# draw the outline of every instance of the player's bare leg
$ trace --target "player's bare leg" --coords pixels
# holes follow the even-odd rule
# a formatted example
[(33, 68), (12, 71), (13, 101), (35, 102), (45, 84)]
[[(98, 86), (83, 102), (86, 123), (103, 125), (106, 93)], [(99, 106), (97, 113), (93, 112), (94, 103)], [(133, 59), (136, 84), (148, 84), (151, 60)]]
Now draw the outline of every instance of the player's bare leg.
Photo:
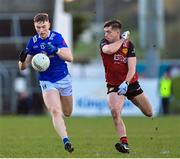
[(61, 96), (61, 98), (62, 110), (64, 114), (66, 117), (70, 117), (72, 112), (73, 99), (72, 96)]
[[(69, 117), (71, 116), (72, 110), (73, 99), (72, 96), (61, 96), (61, 101), (62, 109), (64, 116)], [(71, 143), (71, 141), (70, 143), (69, 141), (65, 143), (65, 149), (70, 152), (74, 151), (74, 149)]]
[(108, 104), (111, 111), (112, 116), (117, 132), (120, 139), (120, 142), (122, 143), (117, 143), (115, 146), (118, 151), (124, 153), (129, 153), (128, 140), (127, 138), (125, 125), (121, 117), (121, 112), (124, 102), (125, 98), (124, 96), (120, 96), (115, 92), (111, 92), (113, 93), (108, 94)]
[(119, 137), (126, 136), (126, 129), (120, 113), (122, 109), (125, 97), (124, 96), (120, 96), (116, 94), (118, 93), (113, 92), (109, 94), (108, 95), (108, 104), (111, 111), (112, 116), (117, 132), (119, 136)]
[(148, 99), (143, 92), (142, 94), (140, 94), (136, 96), (131, 100), (144, 114), (149, 117), (152, 117), (153, 113), (152, 112), (152, 107)]
[[(66, 144), (67, 143), (68, 143), (67, 145), (69, 149), (70, 144), (69, 146), (69, 141), (66, 129), (65, 123), (63, 117), (61, 102), (59, 97), (59, 93), (58, 90), (53, 90), (55, 89), (43, 92), (43, 96), (44, 102), (47, 108), (51, 114), (54, 127), (56, 131), (63, 141), (65, 146)], [(74, 149), (67, 150), (66, 147), (65, 148), (66, 150), (70, 152), (74, 151), (72, 150)]]

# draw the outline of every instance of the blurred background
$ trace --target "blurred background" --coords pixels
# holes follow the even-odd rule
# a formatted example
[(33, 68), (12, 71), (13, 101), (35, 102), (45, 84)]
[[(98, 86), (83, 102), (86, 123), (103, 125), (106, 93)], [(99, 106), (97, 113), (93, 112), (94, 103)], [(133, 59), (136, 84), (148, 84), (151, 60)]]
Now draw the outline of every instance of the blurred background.
[[(153, 106), (154, 115), (172, 114), (176, 114), (180, 113), (180, 47), (180, 15), (179, 11), (180, 5), (180, 0), (87, 0), (0, 0), (0, 93), (0, 114), (42, 114), (46, 113), (37, 79), (37, 73), (31, 67), (25, 71), (19, 72), (17, 65), (19, 52), (24, 48), (29, 38), (35, 34), (35, 32), (32, 19), (37, 12), (47, 12), (51, 19), (52, 29), (61, 33), (69, 46), (73, 50), (74, 60), (73, 64), (69, 64), (70, 71), (72, 75), (73, 81), (74, 108), (73, 115), (87, 116), (106, 115), (110, 115), (106, 100), (106, 86), (104, 76), (104, 69), (100, 58), (99, 47), (99, 43), (103, 36), (103, 24), (106, 20), (113, 19), (119, 19), (123, 25), (123, 31), (129, 30), (131, 33), (131, 39), (135, 45), (137, 59), (137, 71), (140, 77), (140, 83), (151, 102)], [(163, 97), (161, 90), (161, 80), (164, 74), (168, 75), (172, 83), (170, 94), (166, 97), (170, 101), (168, 112), (164, 113), (161, 101)], [(138, 109), (129, 101), (126, 101), (124, 107), (123, 114), (129, 116), (137, 116), (142, 115)]]

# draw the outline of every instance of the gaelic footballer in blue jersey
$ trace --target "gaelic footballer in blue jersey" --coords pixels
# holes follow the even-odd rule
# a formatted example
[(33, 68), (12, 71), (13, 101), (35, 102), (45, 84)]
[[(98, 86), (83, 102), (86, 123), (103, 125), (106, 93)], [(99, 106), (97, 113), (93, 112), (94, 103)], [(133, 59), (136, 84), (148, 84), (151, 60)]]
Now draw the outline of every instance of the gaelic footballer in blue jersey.
[(51, 114), (54, 127), (57, 133), (63, 141), (65, 150), (71, 153), (74, 149), (70, 141), (69, 140), (64, 121), (63, 114), (66, 116), (70, 116), (72, 112), (72, 92), (71, 77), (68, 70), (67, 66), (66, 61), (71, 62), (73, 61), (73, 56), (71, 51), (68, 47), (66, 43), (61, 34), (54, 31), (50, 30), (50, 23), (49, 19), (48, 14), (44, 13), (38, 13), (34, 18), (34, 26), (37, 34), (32, 37), (27, 44), (26, 48), (20, 53), (19, 60), (19, 69), (22, 70), (26, 69), (30, 64), (33, 56), (39, 53), (43, 53), (47, 55), (50, 59), (50, 65), (47, 70), (43, 72), (39, 72), (39, 80), (42, 92), (43, 99), (46, 106), (48, 110)]

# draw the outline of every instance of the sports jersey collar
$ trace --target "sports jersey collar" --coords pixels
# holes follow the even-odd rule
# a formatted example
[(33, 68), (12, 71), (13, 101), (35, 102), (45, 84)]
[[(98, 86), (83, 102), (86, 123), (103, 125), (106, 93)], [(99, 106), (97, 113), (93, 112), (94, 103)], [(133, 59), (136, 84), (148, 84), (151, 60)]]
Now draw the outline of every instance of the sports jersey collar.
[[(51, 33), (50, 29), (46, 38), (49, 38)], [(42, 39), (39, 34), (38, 33), (38, 38)]]

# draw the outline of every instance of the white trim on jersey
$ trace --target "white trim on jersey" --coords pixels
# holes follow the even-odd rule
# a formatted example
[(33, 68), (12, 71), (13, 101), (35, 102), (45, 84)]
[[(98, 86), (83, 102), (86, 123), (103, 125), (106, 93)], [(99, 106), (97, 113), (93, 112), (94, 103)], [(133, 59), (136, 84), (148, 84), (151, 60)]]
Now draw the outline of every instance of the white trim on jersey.
[(49, 40), (53, 40), (53, 38), (54, 38), (56, 34), (54, 33), (52, 33), (49, 38)]
[(33, 42), (36, 43), (37, 42), (37, 38), (36, 34), (33, 38)]

